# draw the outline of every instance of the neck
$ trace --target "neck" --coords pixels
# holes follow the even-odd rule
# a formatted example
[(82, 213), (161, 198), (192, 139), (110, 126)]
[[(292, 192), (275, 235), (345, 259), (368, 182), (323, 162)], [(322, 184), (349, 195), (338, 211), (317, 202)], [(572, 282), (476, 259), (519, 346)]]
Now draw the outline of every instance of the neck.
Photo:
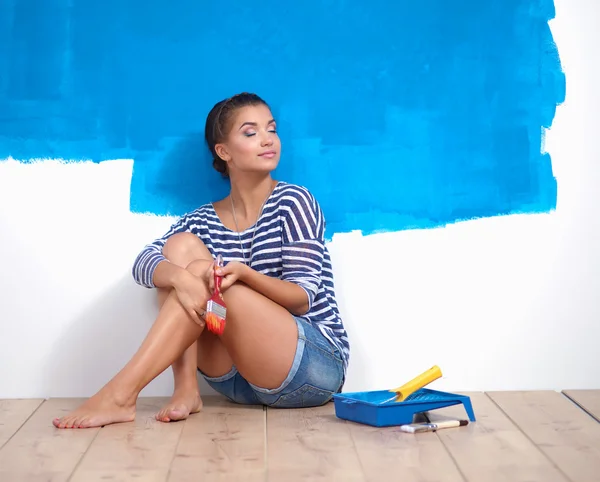
[(265, 200), (269, 195), (273, 189), (276, 183), (269, 174), (260, 178), (254, 178), (251, 176), (245, 176), (241, 179), (231, 178), (231, 191), (230, 195), (233, 199), (236, 212), (239, 216), (246, 218), (257, 216)]

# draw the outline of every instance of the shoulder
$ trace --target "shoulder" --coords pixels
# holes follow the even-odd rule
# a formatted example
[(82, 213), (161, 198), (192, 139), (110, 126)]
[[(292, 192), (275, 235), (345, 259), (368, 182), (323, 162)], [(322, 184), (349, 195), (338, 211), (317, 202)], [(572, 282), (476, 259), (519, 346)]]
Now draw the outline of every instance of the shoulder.
[(278, 198), (279, 204), (289, 207), (294, 206), (303, 210), (307, 210), (315, 212), (319, 210), (318, 202), (315, 197), (310, 191), (309, 189), (304, 186), (290, 183), (280, 182), (278, 192)]
[(296, 234), (292, 233), (288, 236), (291, 239), (296, 239), (300, 237), (304, 239), (322, 238), (325, 227), (325, 219), (322, 210), (314, 195), (306, 187), (294, 184), (284, 184), (281, 188), (281, 197), (280, 208), (282, 215), (284, 226), (292, 231), (296, 232)]
[(206, 204), (200, 206), (197, 208), (187, 212), (180, 216), (180, 222), (187, 224), (191, 224), (201, 222), (205, 222), (207, 218), (210, 214), (212, 210), (211, 204)]

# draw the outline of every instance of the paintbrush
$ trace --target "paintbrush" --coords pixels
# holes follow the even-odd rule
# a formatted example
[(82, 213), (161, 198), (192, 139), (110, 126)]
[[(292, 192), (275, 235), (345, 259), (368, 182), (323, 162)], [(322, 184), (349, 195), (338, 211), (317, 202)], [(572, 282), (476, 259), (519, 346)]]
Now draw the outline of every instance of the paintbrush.
[(420, 433), (425, 432), (436, 431), (442, 429), (465, 426), (469, 424), (469, 420), (451, 420), (447, 421), (408, 424), (400, 426), (400, 430), (403, 432), (412, 433)]
[(212, 296), (207, 302), (206, 315), (205, 314), (206, 325), (211, 332), (217, 335), (222, 335), (226, 324), (226, 306), (220, 289), (221, 285), (222, 277), (217, 275), (216, 270), (223, 266), (223, 260), (220, 254), (217, 257), (213, 270), (214, 280), (214, 290)]

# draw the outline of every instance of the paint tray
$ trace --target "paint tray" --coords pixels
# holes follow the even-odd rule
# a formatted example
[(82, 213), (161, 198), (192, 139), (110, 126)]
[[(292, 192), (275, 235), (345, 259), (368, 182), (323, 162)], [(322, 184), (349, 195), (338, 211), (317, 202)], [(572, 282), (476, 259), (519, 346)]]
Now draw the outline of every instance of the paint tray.
[(390, 390), (385, 390), (334, 394), (334, 401), (335, 413), (338, 418), (378, 427), (395, 426), (413, 423), (414, 415), (421, 413), (459, 404), (463, 405), (470, 421), (475, 422), (475, 418), (470, 397), (451, 393), (422, 388), (409, 395), (403, 402), (390, 401)]

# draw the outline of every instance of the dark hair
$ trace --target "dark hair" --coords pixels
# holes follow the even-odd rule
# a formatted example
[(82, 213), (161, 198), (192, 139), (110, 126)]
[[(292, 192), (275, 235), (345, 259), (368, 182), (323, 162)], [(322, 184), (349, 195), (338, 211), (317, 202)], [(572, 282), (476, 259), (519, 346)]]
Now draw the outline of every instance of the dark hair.
[(256, 94), (244, 92), (219, 102), (212, 108), (207, 117), (205, 128), (205, 138), (209, 149), (213, 157), (213, 167), (226, 178), (228, 177), (227, 166), (226, 162), (218, 156), (215, 150), (215, 145), (226, 140), (227, 134), (231, 128), (230, 124), (234, 114), (239, 109), (243, 107), (257, 105), (264, 105), (269, 107), (267, 103)]

